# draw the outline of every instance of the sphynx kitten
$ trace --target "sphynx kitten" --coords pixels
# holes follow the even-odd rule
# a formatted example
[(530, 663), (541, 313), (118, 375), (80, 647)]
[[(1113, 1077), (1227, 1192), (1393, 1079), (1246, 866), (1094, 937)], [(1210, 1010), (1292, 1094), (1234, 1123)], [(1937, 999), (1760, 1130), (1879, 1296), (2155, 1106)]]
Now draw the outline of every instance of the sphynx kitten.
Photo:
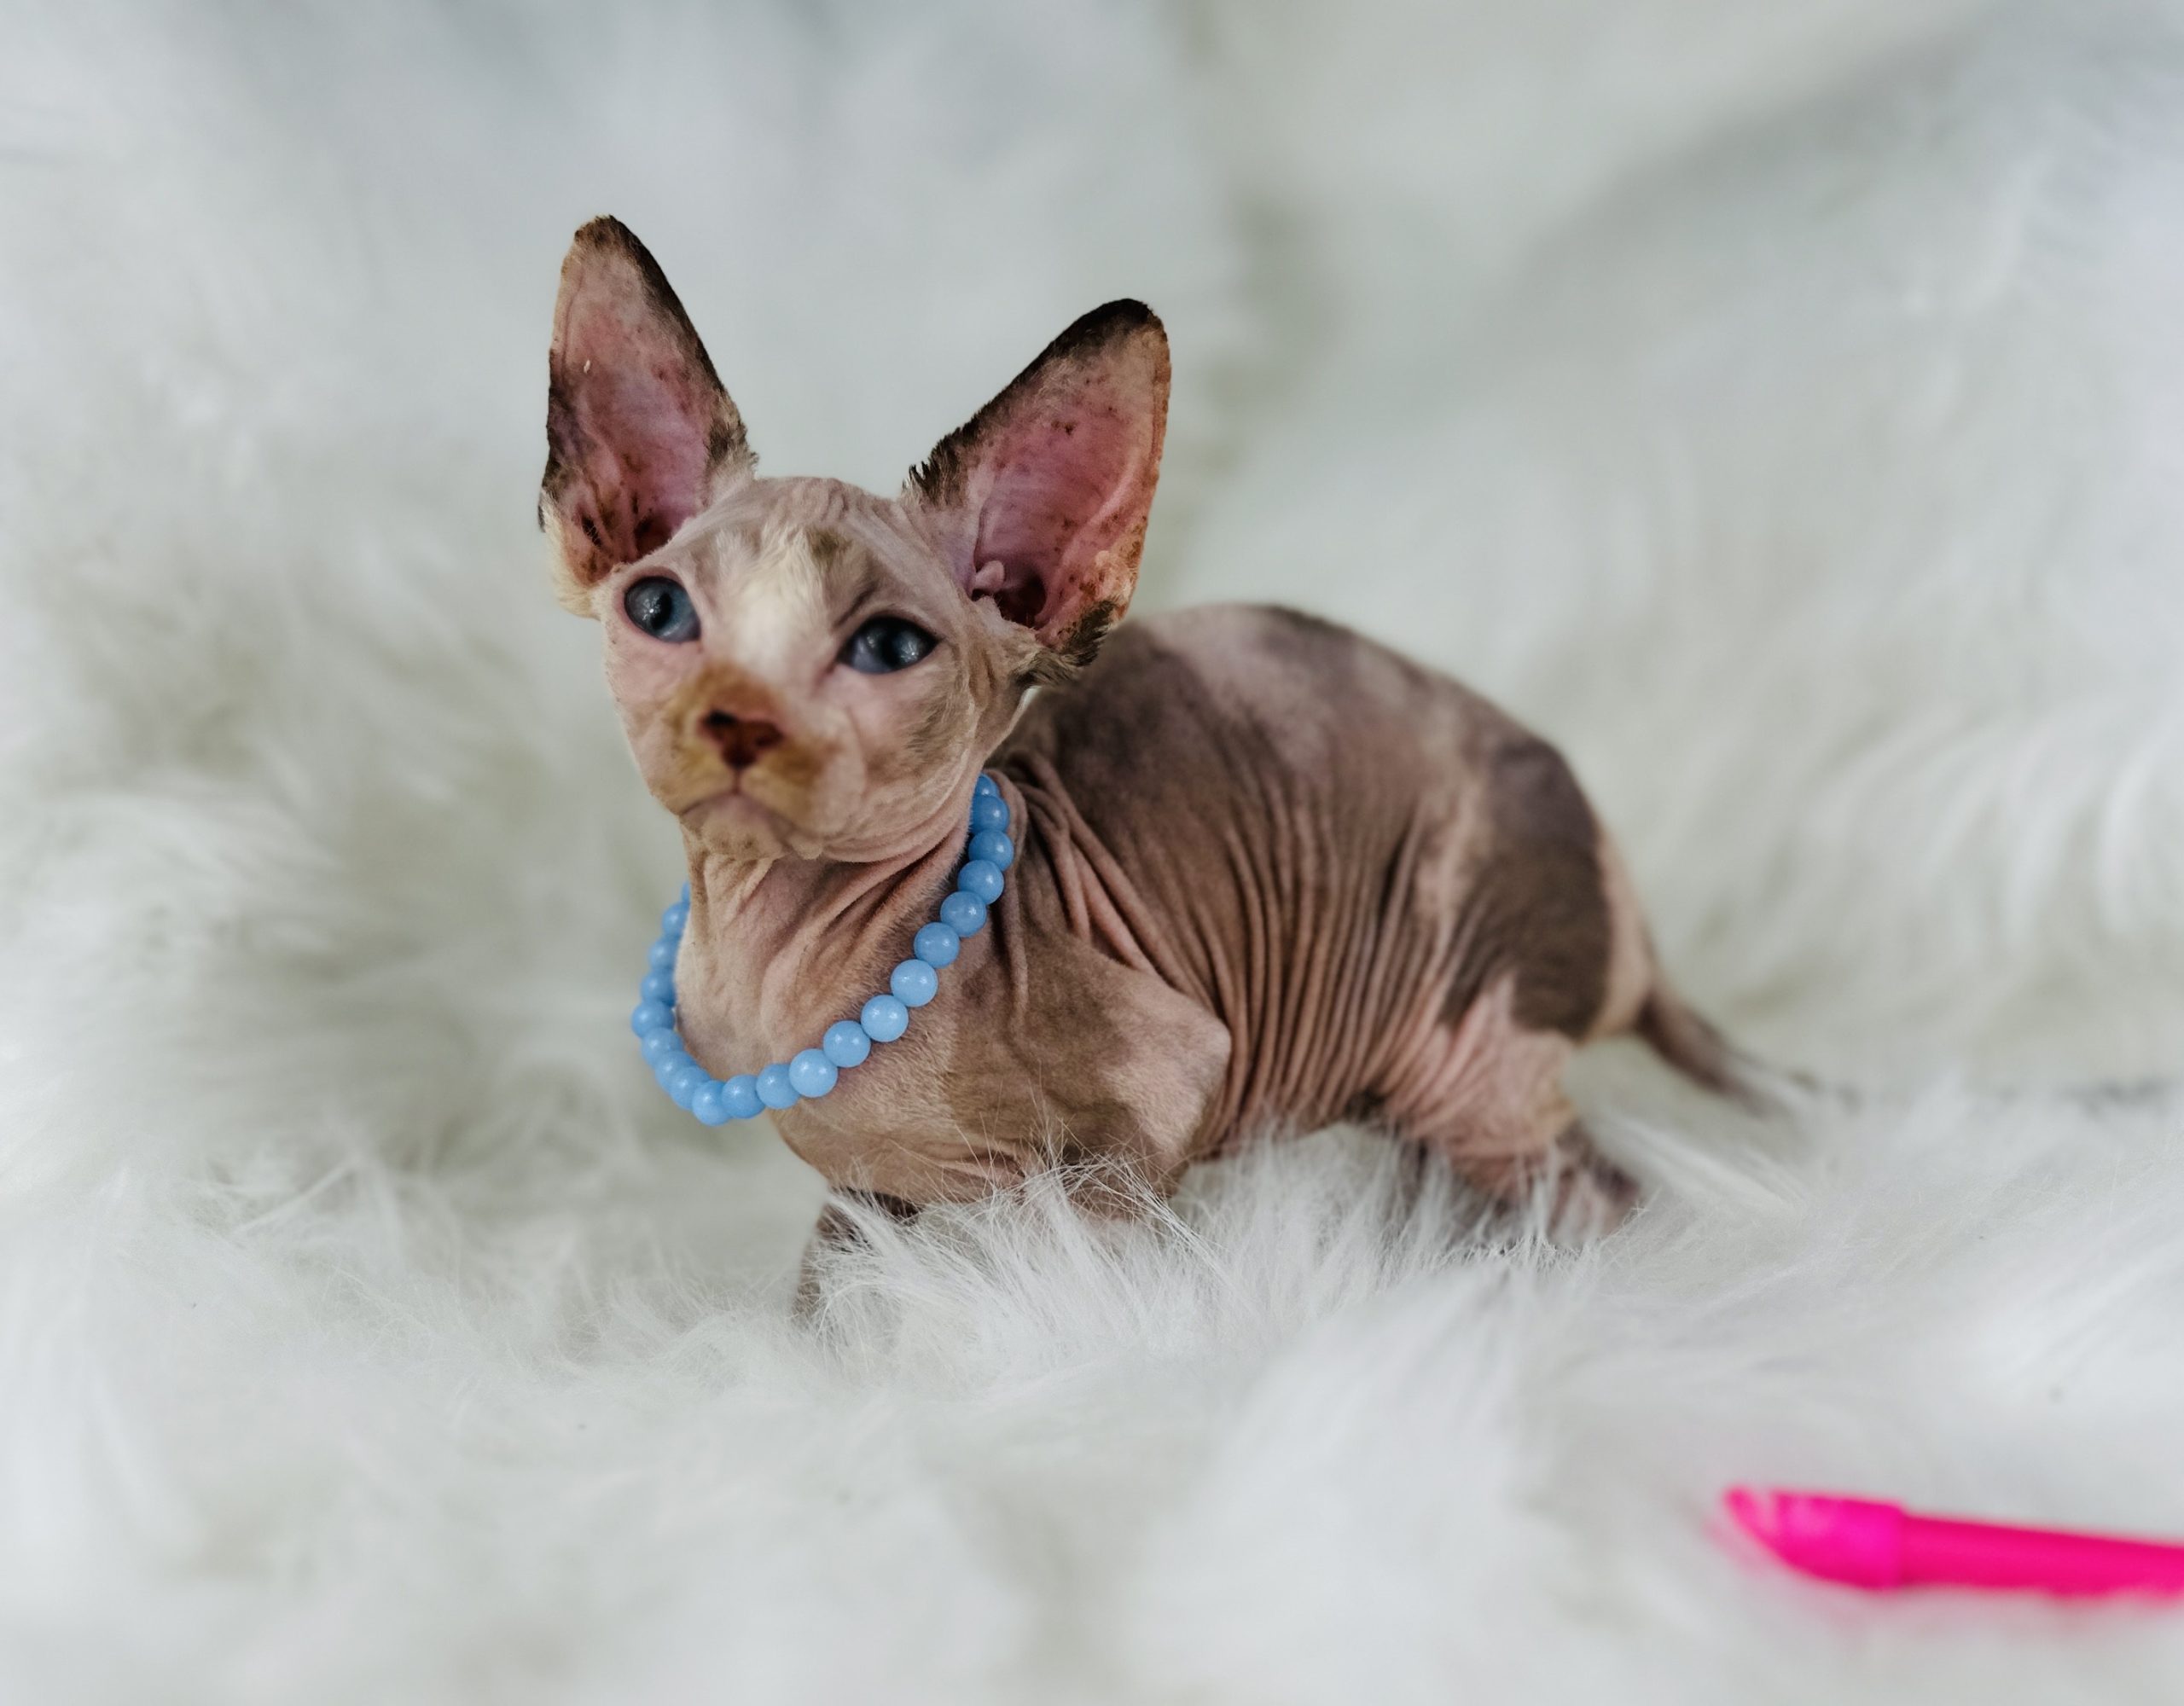
[(1141, 303), (1119, 300), (1086, 314), (886, 497), (829, 479), (759, 477), (741, 420), (659, 267), (626, 228), (604, 218), (579, 230), (563, 267), (554, 325), (541, 520), (555, 548), (561, 601), (602, 624), (607, 677), (646, 784), (682, 826), (691, 896), (677, 984), (686, 1046), (717, 1077), (787, 1058), (880, 989), (952, 884), (975, 778), (994, 770), (1021, 850), (1003, 897), (901, 1042), (880, 1047), (828, 1097), (774, 1115), (782, 1137), (835, 1187), (904, 1210), (994, 1192), (1053, 1162), (1116, 1163), (1154, 1191), (1256, 1133), (1359, 1120), (1441, 1155), (1486, 1193), (1513, 1200), (1542, 1187), (1595, 1224), (1627, 1207), (1633, 1187), (1589, 1143), (1560, 1079), (1577, 1047), (1632, 1030), (1710, 1088), (1737, 1091), (1734, 1056), (1664, 982), (1622, 862), (1558, 751), (1472, 692), (1340, 627), (1276, 607), (1203, 607), (1115, 628), (1132, 595), (1161, 454), (1170, 365), (1162, 325)]

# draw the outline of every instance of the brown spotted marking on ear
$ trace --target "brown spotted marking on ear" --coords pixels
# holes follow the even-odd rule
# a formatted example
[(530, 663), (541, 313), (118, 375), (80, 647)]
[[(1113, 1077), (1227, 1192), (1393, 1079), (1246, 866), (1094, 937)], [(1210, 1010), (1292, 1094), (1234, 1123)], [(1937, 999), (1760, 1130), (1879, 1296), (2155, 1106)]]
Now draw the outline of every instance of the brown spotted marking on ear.
[(1071, 664), (1079, 665), (1089, 663), (1121, 616), (1118, 601), (1108, 599), (1085, 611), (1054, 644), (1053, 652)]
[(547, 423), (548, 452), (537, 513), (557, 551), (557, 595), (570, 609), (589, 614), (589, 590), (615, 568), (655, 551), (729, 481), (746, 474), (753, 463), (742, 421), (677, 296), (652, 255), (620, 221), (601, 217), (579, 229), (563, 264), (550, 351)]
[(910, 475), (904, 496), (929, 517), (942, 554), (967, 593), (991, 599), (996, 609), (1069, 664), (1087, 663), (1134, 593), (1163, 445), (1170, 368), (1166, 337), (1159, 318), (1141, 302), (1119, 299), (1080, 317), (962, 426), (942, 439)]

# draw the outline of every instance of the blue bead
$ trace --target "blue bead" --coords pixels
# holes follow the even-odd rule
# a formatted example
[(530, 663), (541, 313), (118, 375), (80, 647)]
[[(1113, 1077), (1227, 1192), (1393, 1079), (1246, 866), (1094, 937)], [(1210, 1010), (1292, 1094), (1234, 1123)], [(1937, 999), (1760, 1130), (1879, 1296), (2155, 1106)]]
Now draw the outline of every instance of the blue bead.
[(814, 1099), (825, 1096), (835, 1085), (839, 1077), (838, 1069), (819, 1048), (807, 1048), (798, 1053), (788, 1064), (788, 1076), (791, 1086), (799, 1096)]
[(648, 974), (640, 985), (641, 992), (645, 1000), (671, 1008), (677, 999), (672, 975), (665, 972), (654, 972)]
[(679, 900), (686, 904), (689, 902), (691, 896), (691, 890), (689, 882), (686, 879), (681, 885), (679, 892)]
[(921, 1007), (932, 1000), (938, 988), (938, 975), (932, 966), (919, 960), (910, 959), (899, 962), (891, 975), (890, 988), (894, 996), (904, 1005), (913, 1008)]
[(874, 1042), (887, 1043), (899, 1039), (907, 1029), (909, 1015), (906, 1005), (892, 995), (882, 995), (873, 996), (864, 1006), (860, 1015), (860, 1024), (866, 1033)]
[(630, 1021), (631, 1031), (641, 1038), (648, 1035), (673, 1026), (673, 1015), (668, 1007), (655, 1000), (648, 998), (641, 1001), (632, 1010)]
[(750, 1074), (739, 1074), (724, 1082), (722, 1087), (723, 1107), (729, 1118), (741, 1120), (754, 1117), (762, 1111), (763, 1106), (758, 1090), (755, 1078)]
[(989, 860), (975, 858), (966, 864), (959, 874), (957, 883), (959, 889), (989, 904), (998, 900), (1004, 888), (1004, 880), (1001, 870)]
[(999, 789), (990, 774), (981, 772), (974, 784), (973, 798), (1000, 798)]
[(986, 904), (975, 896), (959, 890), (946, 897), (940, 908), (941, 920), (964, 937), (974, 935), (985, 926), (987, 917)]
[(665, 1087), (669, 1094), (679, 1107), (688, 1109), (697, 1091), (711, 1081), (710, 1076), (693, 1060), (677, 1065), (665, 1077)]
[(686, 925), (689, 912), (687, 899), (680, 899), (665, 908), (661, 916), (662, 936), (679, 937)]
[(642, 1039), (642, 1047), (644, 1057), (648, 1062), (657, 1065), (668, 1057), (686, 1053), (680, 1036), (671, 1029), (655, 1029), (646, 1033)]
[(691, 1100), (690, 1111), (703, 1123), (710, 1127), (725, 1123), (729, 1117), (725, 1104), (725, 1086), (721, 1082), (709, 1079), (700, 1088)]
[(651, 969), (657, 971), (671, 971), (677, 961), (678, 944), (674, 938), (662, 937), (655, 942), (648, 951), (648, 962)]
[(759, 1100), (768, 1108), (781, 1110), (793, 1106), (800, 1098), (791, 1081), (789, 1068), (781, 1062), (766, 1065), (756, 1076), (755, 1086)]
[(860, 1065), (869, 1056), (873, 1041), (862, 1025), (855, 1020), (842, 1020), (830, 1026), (822, 1036), (821, 1047), (828, 1060), (839, 1068), (848, 1069)]
[(974, 797), (970, 814), (970, 826), (973, 833), (990, 831), (1004, 832), (1009, 827), (1010, 813), (1005, 802), (996, 796)]
[(971, 860), (989, 862), (1004, 873), (1012, 865), (1015, 856), (1015, 846), (1009, 836), (1001, 831), (986, 831), (975, 835), (970, 840), (967, 850)]
[(957, 932), (945, 924), (935, 922), (926, 925), (918, 931), (914, 939), (914, 953), (917, 959), (935, 968), (944, 967), (953, 963), (960, 952), (961, 940)]

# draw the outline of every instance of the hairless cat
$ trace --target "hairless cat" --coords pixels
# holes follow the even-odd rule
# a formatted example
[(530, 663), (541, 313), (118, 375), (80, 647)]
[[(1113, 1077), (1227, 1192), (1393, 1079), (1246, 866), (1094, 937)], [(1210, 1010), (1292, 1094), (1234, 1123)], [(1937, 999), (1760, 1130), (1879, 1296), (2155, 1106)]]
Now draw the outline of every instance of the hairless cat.
[(563, 268), (553, 331), (541, 521), (554, 543), (561, 601), (602, 624), (607, 677), (644, 780), (682, 828), (690, 912), (675, 978), (683, 1042), (700, 1065), (725, 1076), (803, 1047), (879, 985), (950, 885), (978, 775), (994, 775), (1022, 846), (1006, 895), (906, 1037), (880, 1047), (831, 1095), (775, 1114), (781, 1137), (835, 1187), (903, 1210), (995, 1192), (1055, 1161), (1155, 1191), (1255, 1134), (1355, 1120), (1438, 1153), (1484, 1192), (1510, 1201), (1545, 1188), (1562, 1216), (1612, 1221), (1633, 1187), (1588, 1140), (1560, 1081), (1577, 1047), (1630, 1031), (1709, 1088), (1740, 1093), (1738, 1059), (1664, 981), (1623, 864), (1558, 751), (1465, 687), (1318, 618), (1269, 606), (1200, 607), (1115, 627), (1131, 600), (1161, 456), (1170, 364), (1162, 324), (1143, 304), (1118, 300), (1083, 316), (886, 497), (830, 479), (759, 477), (741, 418), (659, 266), (626, 227), (602, 218), (578, 231)]

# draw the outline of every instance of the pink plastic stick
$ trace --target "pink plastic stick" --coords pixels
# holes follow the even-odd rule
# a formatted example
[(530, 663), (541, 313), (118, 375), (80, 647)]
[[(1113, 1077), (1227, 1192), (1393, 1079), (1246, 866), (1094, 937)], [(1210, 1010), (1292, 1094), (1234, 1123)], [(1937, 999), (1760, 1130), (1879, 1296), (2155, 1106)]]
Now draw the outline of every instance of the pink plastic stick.
[(1805, 1574), (1875, 1592), (1929, 1586), (2083, 1596), (2127, 1593), (2184, 1594), (2184, 1546), (2147, 1541), (1944, 1518), (1913, 1513), (1895, 1504), (1820, 1494), (1737, 1487), (1724, 1494), (1724, 1506), (1736, 1523), (1786, 1563)]

